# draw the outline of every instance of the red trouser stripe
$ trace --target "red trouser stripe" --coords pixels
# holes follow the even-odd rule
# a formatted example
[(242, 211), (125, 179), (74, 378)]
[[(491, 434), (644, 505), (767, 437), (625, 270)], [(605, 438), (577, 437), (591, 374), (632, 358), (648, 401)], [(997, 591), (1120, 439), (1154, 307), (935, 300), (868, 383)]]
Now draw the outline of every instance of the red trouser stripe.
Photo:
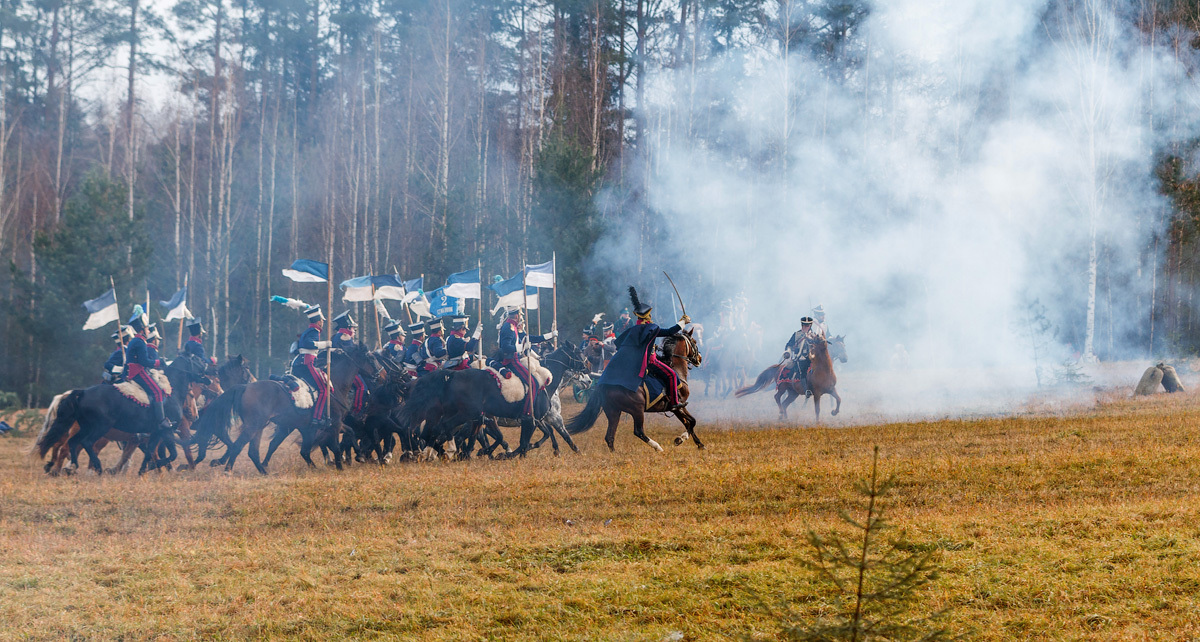
[(356, 375), (352, 386), (354, 390), (355, 394), (354, 404), (353, 408), (354, 412), (358, 412), (362, 410), (365, 393), (365, 384), (360, 375)]
[(668, 385), (666, 393), (672, 404), (678, 404), (678, 377), (676, 372), (666, 364), (657, 358), (657, 356), (651, 353), (647, 363), (648, 367), (662, 373), (665, 377)]
[(165, 398), (165, 393), (154, 380), (150, 375), (148, 371), (143, 369), (134, 376), (134, 379), (153, 396), (155, 403), (162, 403)]
[(318, 395), (314, 407), (313, 418), (320, 419), (324, 418), (326, 405), (327, 405), (329, 388), (324, 372), (314, 366), (315, 356), (311, 355), (305, 355), (304, 363), (308, 370), (311, 378), (316, 385)]

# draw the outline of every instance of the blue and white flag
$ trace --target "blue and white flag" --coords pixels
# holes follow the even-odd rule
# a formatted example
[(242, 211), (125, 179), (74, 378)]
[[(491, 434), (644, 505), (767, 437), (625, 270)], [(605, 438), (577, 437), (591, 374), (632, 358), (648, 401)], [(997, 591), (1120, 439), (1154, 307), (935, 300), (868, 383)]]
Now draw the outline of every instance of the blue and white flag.
[(419, 290), (413, 293), (413, 298), (408, 301), (409, 309), (415, 317), (419, 320), (423, 317), (431, 317), (430, 302), (422, 291)]
[(550, 261), (542, 264), (534, 265), (526, 265), (525, 271), (526, 275), (525, 283), (529, 286), (544, 288), (553, 288), (555, 284), (555, 270), (554, 259)]
[(403, 284), (405, 292), (403, 300), (404, 303), (411, 303), (423, 294), (423, 277), (418, 278), (407, 281)]
[(170, 321), (190, 318), (192, 315), (186, 306), (187, 286), (185, 286), (174, 294), (169, 301), (160, 301), (160, 305), (168, 311), (165, 316), (162, 321)]
[(298, 259), (288, 268), (282, 270), (283, 275), (296, 282), (328, 282), (329, 274), (329, 265), (325, 263), (303, 259)]
[(475, 269), (450, 275), (447, 280), (447, 284), (444, 288), (446, 295), (454, 298), (473, 299), (481, 299), (480, 268)]
[(429, 314), (435, 318), (451, 315), (461, 314), (463, 304), (462, 299), (448, 295), (448, 288), (440, 288), (428, 294), (429, 308)]
[(375, 292), (374, 296), (377, 300), (381, 299), (398, 300), (403, 301), (406, 293), (405, 283), (397, 275), (373, 276), (372, 281), (375, 288)]
[(118, 309), (114, 290), (111, 289), (99, 297), (85, 302), (83, 306), (90, 315), (83, 326), (83, 330), (96, 329), (119, 320)]
[(372, 276), (362, 276), (346, 280), (341, 283), (339, 287), (344, 291), (342, 298), (343, 301), (370, 301), (372, 298)]
[(538, 309), (538, 291), (536, 287), (526, 287), (522, 293), (522, 275), (518, 274), (508, 279), (487, 286), (500, 297), (492, 310), (493, 315), (499, 310), (508, 307), (521, 307), (527, 305), (528, 309)]

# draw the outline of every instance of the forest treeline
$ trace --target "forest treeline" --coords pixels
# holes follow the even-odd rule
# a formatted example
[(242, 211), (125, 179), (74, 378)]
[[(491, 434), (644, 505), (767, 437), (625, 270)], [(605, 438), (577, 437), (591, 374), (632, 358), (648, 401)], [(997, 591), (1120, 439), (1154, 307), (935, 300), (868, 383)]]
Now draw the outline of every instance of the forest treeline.
[[(482, 265), (484, 275), (509, 275), (558, 253), (560, 326), (578, 329), (598, 310), (615, 311), (611, 291), (588, 264), (593, 248), (607, 229), (634, 230), (626, 278), (648, 268), (665, 232), (647, 209), (645, 186), (655, 173), (654, 150), (674, 138), (708, 136), (710, 146), (742, 144), (703, 126), (732, 109), (702, 88), (721, 81), (708, 62), (740, 55), (749, 60), (806, 53), (822, 73), (849, 83), (887, 82), (862, 72), (869, 59), (859, 28), (873, 8), (864, 0), (241, 0), (0, 0), (0, 252), (7, 267), (0, 276), (0, 390), (17, 391), (25, 403), (44, 403), (48, 395), (95, 379), (109, 347), (107, 332), (81, 332), (82, 302), (103, 293), (113, 276), (124, 317), (134, 301), (166, 299), (187, 281), (191, 310), (206, 321), (216, 355), (244, 353), (263, 371), (279, 367), (301, 321), (295, 313), (268, 305), (271, 293), (323, 302), (323, 292), (286, 280), (278, 271), (299, 257), (329, 262), (335, 279), (394, 272), (409, 280), (423, 274), (431, 290), (449, 274)], [(1200, 190), (1185, 149), (1164, 152), (1159, 177), (1175, 208), (1162, 214), (1162, 231), (1145, 251), (1158, 284), (1146, 310), (1160, 337), (1190, 348), (1195, 239)], [(1173, 42), (1180, 57), (1191, 56), (1200, 3), (1158, 1), (1127, 15), (1141, 33)], [(769, 167), (789, 140), (747, 146), (746, 163)]]

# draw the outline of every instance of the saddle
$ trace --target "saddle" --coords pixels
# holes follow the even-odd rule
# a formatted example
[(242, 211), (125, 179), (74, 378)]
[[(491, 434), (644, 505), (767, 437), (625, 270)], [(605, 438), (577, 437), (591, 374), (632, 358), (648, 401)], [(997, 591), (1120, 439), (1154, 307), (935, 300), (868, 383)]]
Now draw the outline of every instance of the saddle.
[[(471, 367), (483, 369), (493, 376), (505, 401), (513, 403), (523, 400), (527, 393), (527, 383), (507, 368), (502, 371), (487, 365), (480, 359), (476, 359)], [(524, 363), (540, 387), (544, 388), (552, 382), (553, 376), (549, 370), (541, 366), (537, 358), (531, 355), (524, 358)]]
[[(142, 407), (150, 407), (150, 399), (147, 392), (139, 384), (134, 381), (123, 381), (113, 385), (119, 391), (121, 395)], [(165, 374), (159, 370), (149, 370), (147, 371), (162, 390), (166, 396), (170, 396), (173, 392), (169, 381)]]
[(291, 395), (293, 405), (298, 409), (307, 409), (312, 408), (315, 402), (316, 392), (312, 386), (306, 381), (293, 375), (271, 375), (270, 380), (279, 384)]
[[(650, 376), (645, 376), (642, 380), (641, 388), (646, 400), (645, 410), (648, 410), (666, 398), (666, 384), (658, 378)], [(677, 389), (681, 389), (684, 382), (683, 378), (679, 378), (676, 383)]]

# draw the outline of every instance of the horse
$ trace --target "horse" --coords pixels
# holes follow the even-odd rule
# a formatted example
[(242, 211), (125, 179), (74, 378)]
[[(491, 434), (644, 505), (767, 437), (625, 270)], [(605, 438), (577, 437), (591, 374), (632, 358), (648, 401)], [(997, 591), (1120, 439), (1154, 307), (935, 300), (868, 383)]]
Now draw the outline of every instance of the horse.
[[(618, 386), (602, 384), (594, 386), (585, 408), (567, 423), (566, 429), (569, 434), (578, 434), (592, 428), (602, 410), (608, 420), (608, 428), (605, 439), (610, 451), (614, 450), (615, 434), (622, 414), (628, 414), (633, 418), (635, 435), (659, 452), (663, 450), (660, 445), (644, 433), (644, 417), (646, 412), (666, 412), (668, 400), (665, 396), (648, 409), (645, 391), (640, 387), (634, 391)], [(668, 364), (677, 374), (681, 382), (679, 397), (681, 402), (686, 402), (689, 395), (687, 379), (689, 367), (700, 367), (702, 360), (690, 330), (668, 338), (663, 342), (663, 352)], [(672, 411), (687, 431), (675, 439), (675, 445), (681, 445), (686, 437), (692, 439), (700, 450), (705, 447), (695, 434), (696, 420), (684, 407)]]
[[(198, 461), (203, 461), (210, 436), (215, 436), (226, 445), (226, 455), (210, 464), (214, 466), (224, 464), (227, 472), (231, 471), (242, 448), (248, 446), (248, 454), (260, 474), (267, 474), (266, 467), (275, 450), (292, 431), (299, 430), (302, 436), (301, 456), (310, 467), (315, 467), (310, 455), (312, 447), (330, 434), (318, 435), (311, 427), (312, 412), (310, 408), (296, 408), (291, 391), (280, 381), (255, 381), (233, 387), (209, 404), (195, 425), (195, 435), (191, 442), (199, 445)], [(359, 374), (372, 380), (383, 371), (375, 367), (365, 348), (359, 347), (355, 352), (332, 351), (331, 376), (334, 391), (329, 400), (329, 410), (335, 424), (331, 433), (335, 444), (342, 417), (349, 406), (347, 399), (350, 382)], [(262, 433), (268, 424), (274, 424), (276, 428), (265, 458), (259, 459), (259, 444)], [(237, 440), (231, 440), (228, 432), (235, 416), (241, 418), (242, 428)], [(336, 467), (342, 468), (339, 459)]]
[[(432, 447), (454, 437), (452, 430), (465, 424), (470, 424), (470, 435), (475, 434), (481, 420), (495, 436), (500, 433), (494, 423), (495, 418), (518, 419), (521, 423), (521, 443), (509, 456), (523, 456), (533, 447), (530, 442), (535, 427), (549, 412), (553, 395), (557, 392), (564, 373), (574, 364), (583, 365), (573, 355), (576, 349), (568, 342), (545, 357), (546, 368), (551, 372), (552, 379), (534, 400), (533, 407), (534, 417), (525, 415), (525, 398), (507, 402), (491, 371), (474, 368), (459, 371), (439, 370), (420, 377), (400, 413), (400, 423), (412, 432), (424, 421), (425, 427), (423, 434), (426, 445)], [(543, 423), (543, 431), (557, 448), (552, 426), (548, 428)]]
[[(812, 393), (817, 422), (819, 421), (820, 405), (820, 397), (825, 394), (832, 395), (838, 404), (830, 414), (835, 417), (840, 410), (841, 399), (836, 390), (836, 376), (833, 371), (832, 362), (834, 358), (845, 363), (848, 359), (843, 336), (837, 336), (831, 342), (821, 337), (816, 337), (810, 345), (810, 371), (808, 377), (808, 383)], [(751, 386), (739, 389), (735, 394), (739, 398), (762, 390), (770, 383), (776, 383), (776, 393), (774, 398), (780, 413), (780, 420), (787, 420), (787, 408), (797, 398), (806, 393), (799, 379), (779, 381), (778, 377), (783, 365), (782, 361), (765, 369)]]

